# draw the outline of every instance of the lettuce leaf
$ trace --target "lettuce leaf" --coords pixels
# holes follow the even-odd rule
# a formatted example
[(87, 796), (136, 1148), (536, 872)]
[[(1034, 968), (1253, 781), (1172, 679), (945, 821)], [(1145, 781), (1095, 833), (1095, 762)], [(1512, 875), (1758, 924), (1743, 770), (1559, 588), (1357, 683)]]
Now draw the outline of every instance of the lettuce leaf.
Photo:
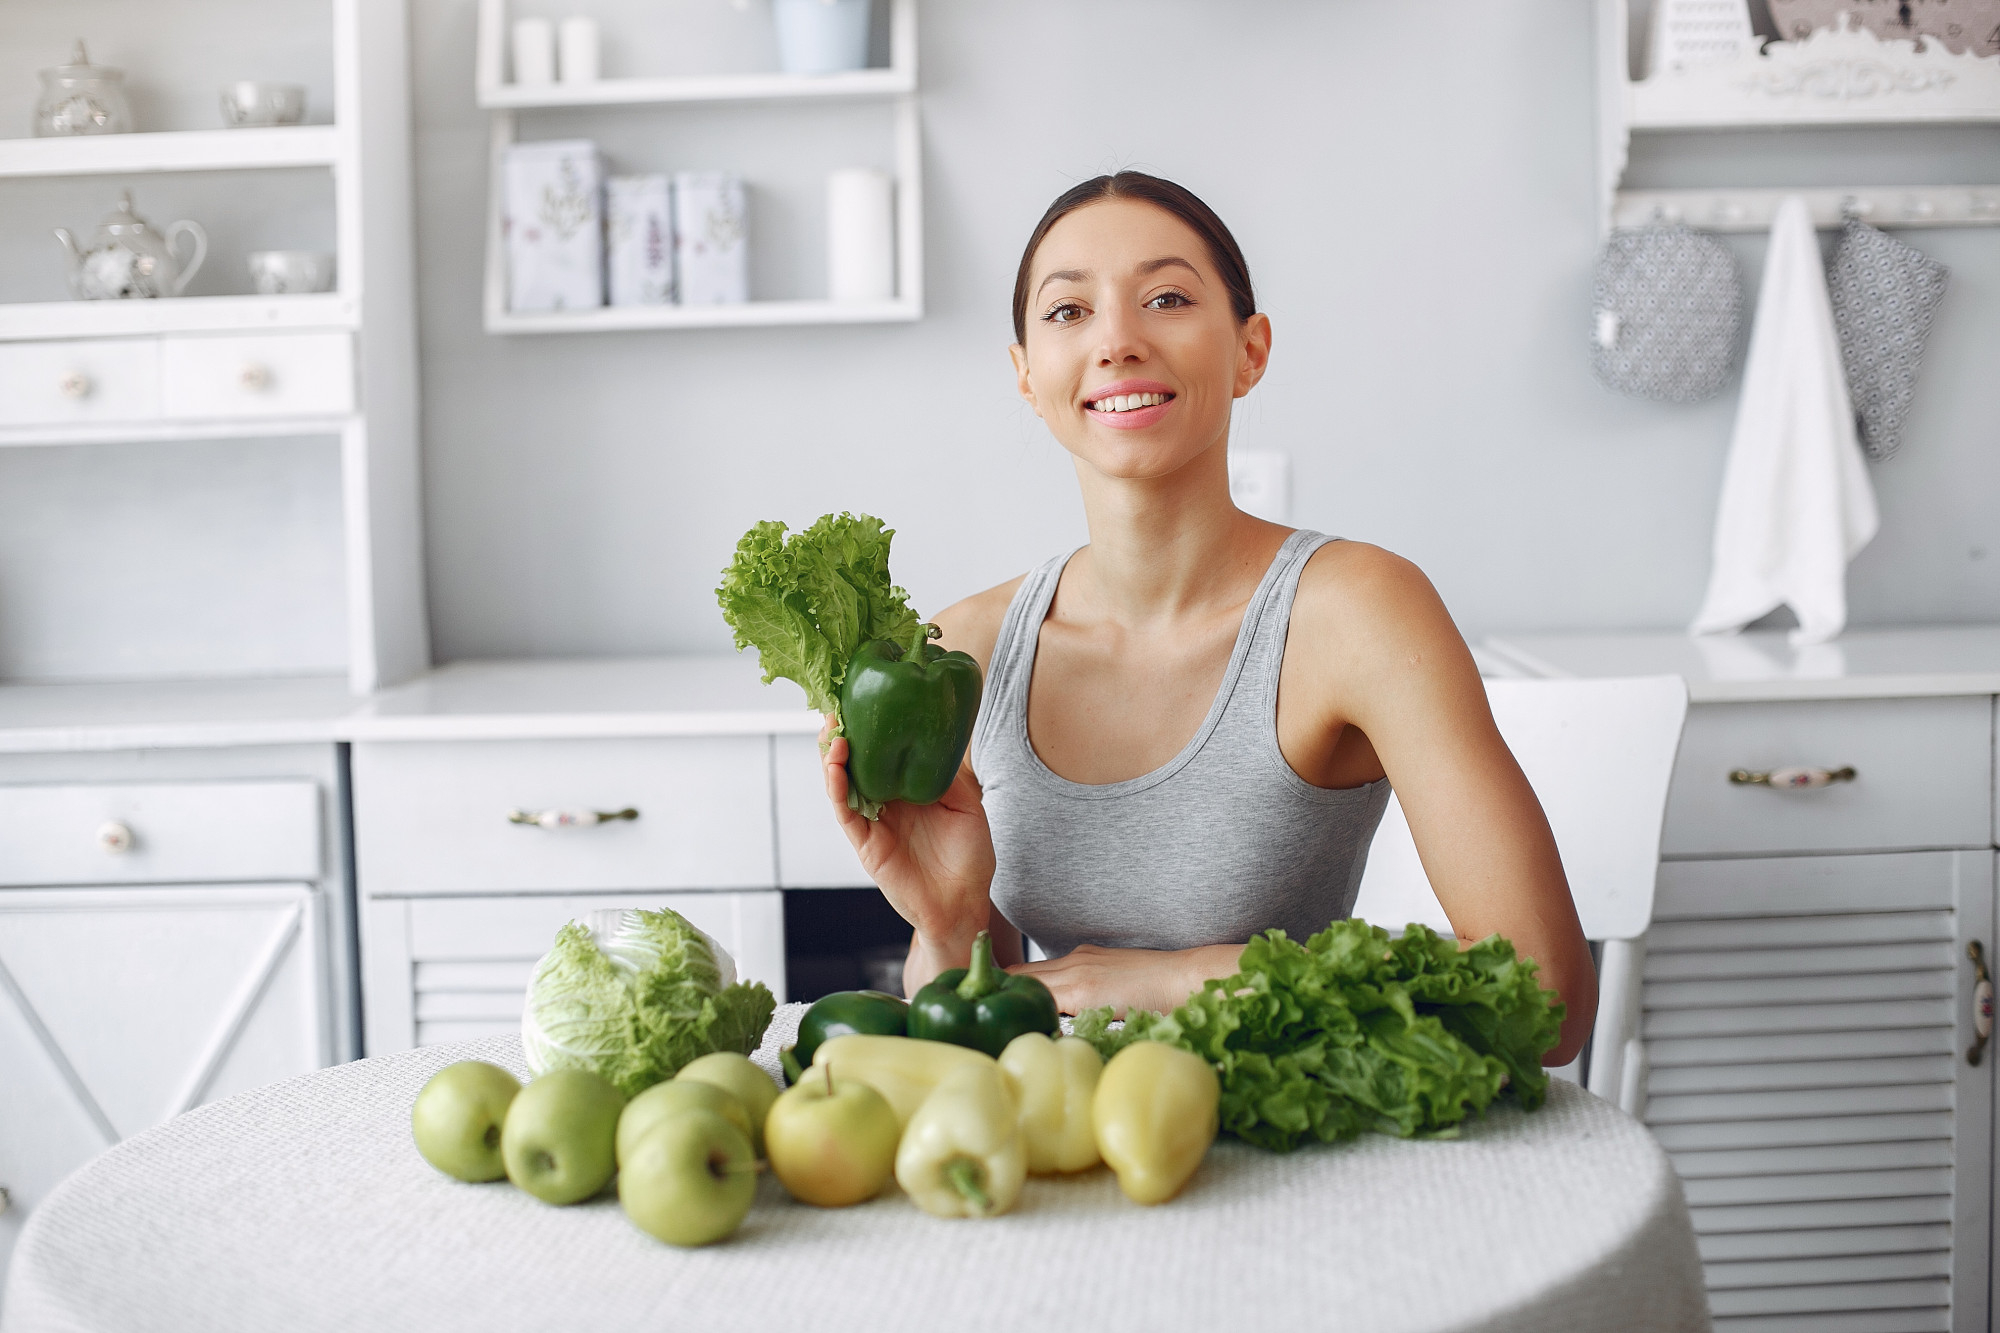
[(918, 631), (918, 618), (908, 603), (908, 593), (891, 582), (888, 564), (893, 532), (871, 515), (827, 514), (787, 540), (785, 523), (760, 522), (742, 537), (715, 593), (738, 649), (757, 648), (766, 684), (782, 676), (801, 685), (813, 709), (839, 718), (839, 689), (852, 654), (865, 642), (885, 638), (907, 643)]
[(1509, 941), (1495, 935), (1467, 950), (1415, 923), (1398, 939), (1362, 921), (1341, 921), (1300, 944), (1274, 929), (1247, 943), (1236, 976), (1210, 981), (1169, 1015), (1137, 1010), (1115, 1028), (1109, 1007), (1079, 1014), (1074, 1029), (1108, 1057), (1136, 1040), (1166, 1041), (1201, 1056), (1216, 1066), (1222, 1085), (1222, 1130), (1273, 1151), (1289, 1151), (1311, 1139), (1329, 1143), (1372, 1131), (1407, 1137), (1443, 1137), (1506, 1091), (1531, 1110), (1546, 1099), (1547, 1077), (1539, 1058), (1558, 1041), (1563, 1007), (1537, 985), (1534, 962), (1517, 957)]

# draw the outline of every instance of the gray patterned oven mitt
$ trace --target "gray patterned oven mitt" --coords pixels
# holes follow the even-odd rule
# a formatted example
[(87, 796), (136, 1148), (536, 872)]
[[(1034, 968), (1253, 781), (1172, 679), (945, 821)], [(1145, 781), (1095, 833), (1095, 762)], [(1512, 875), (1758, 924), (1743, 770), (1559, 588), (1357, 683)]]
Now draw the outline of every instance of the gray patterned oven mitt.
[(1712, 397), (1725, 386), (1734, 364), (1745, 298), (1734, 257), (1719, 241), (1677, 222), (1612, 233), (1598, 260), (1594, 288), (1593, 368), (1600, 382), (1621, 392), (1655, 400), (1691, 403)]
[(1828, 274), (1829, 297), (1861, 443), (1872, 460), (1885, 461), (1897, 451), (1906, 414), (1912, 403), (1921, 356), (1948, 278), (1948, 267), (1856, 218), (1848, 218)]

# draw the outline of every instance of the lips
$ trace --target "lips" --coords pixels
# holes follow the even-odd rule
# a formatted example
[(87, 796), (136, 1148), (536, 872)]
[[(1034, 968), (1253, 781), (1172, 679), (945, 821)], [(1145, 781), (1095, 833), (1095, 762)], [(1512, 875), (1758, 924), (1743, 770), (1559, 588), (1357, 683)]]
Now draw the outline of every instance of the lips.
[(1169, 386), (1155, 381), (1124, 380), (1096, 387), (1084, 402), (1085, 411), (1095, 421), (1120, 429), (1133, 429), (1152, 424), (1164, 416), (1177, 396)]

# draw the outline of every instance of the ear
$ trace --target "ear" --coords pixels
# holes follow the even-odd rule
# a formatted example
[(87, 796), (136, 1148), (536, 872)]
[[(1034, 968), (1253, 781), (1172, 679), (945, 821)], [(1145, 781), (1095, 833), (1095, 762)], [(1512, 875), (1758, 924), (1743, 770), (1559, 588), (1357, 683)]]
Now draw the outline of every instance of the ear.
[(1042, 414), (1031, 381), (1025, 348), (1019, 343), (1010, 345), (1008, 350), (1014, 366), (1017, 378), (1017, 393), (1036, 413), (1039, 418)]
[(1260, 312), (1252, 315), (1243, 325), (1240, 355), (1233, 396), (1239, 398), (1245, 396), (1261, 379), (1267, 369), (1271, 350), (1272, 328), (1268, 316)]

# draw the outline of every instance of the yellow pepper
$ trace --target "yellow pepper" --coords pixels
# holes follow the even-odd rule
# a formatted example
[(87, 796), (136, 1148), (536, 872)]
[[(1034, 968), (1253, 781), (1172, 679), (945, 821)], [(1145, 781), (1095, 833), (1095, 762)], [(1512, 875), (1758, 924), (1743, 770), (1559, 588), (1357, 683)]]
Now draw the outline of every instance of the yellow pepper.
[(998, 1068), (992, 1057), (971, 1048), (943, 1042), (888, 1035), (850, 1033), (822, 1042), (813, 1055), (813, 1068), (831, 1065), (839, 1076), (870, 1084), (888, 1100), (902, 1126), (906, 1127), (921, 1104), (947, 1073), (963, 1068)]
[(1140, 1041), (1118, 1052), (1104, 1068), (1093, 1104), (1093, 1120), (1099, 1151), (1116, 1173), (1123, 1192), (1136, 1203), (1155, 1204), (1174, 1198), (1195, 1171), (1218, 1131), (1219, 1080), (1211, 1064), (1192, 1053), (1158, 1042)]
[(989, 1217), (1008, 1211), (1018, 1199), (1026, 1173), (1026, 1156), (1018, 1116), (1018, 1106), (1007, 1075), (988, 1057), (983, 1065), (962, 1067), (947, 1073), (910, 1119), (898, 1147), (895, 1172), (900, 1187), (925, 1211), (940, 1217)]
[(1020, 1117), (1030, 1174), (1042, 1175), (1082, 1171), (1100, 1162), (1092, 1116), (1092, 1103), (1103, 1069), (1103, 1061), (1091, 1044), (1073, 1036), (1053, 1040), (1037, 1031), (1016, 1036), (1001, 1053), (1000, 1066), (1013, 1077), (1019, 1093)]

